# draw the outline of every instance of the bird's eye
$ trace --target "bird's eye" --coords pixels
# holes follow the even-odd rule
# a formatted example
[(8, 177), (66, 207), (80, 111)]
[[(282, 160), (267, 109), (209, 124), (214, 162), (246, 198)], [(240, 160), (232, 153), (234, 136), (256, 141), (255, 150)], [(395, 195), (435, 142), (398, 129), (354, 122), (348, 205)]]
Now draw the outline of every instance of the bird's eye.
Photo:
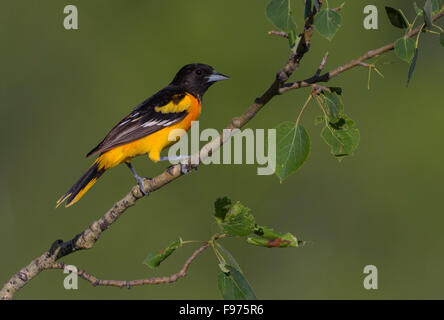
[(202, 72), (199, 68), (197, 71), (196, 69), (196, 74), (199, 75), (203, 74), (202, 73)]

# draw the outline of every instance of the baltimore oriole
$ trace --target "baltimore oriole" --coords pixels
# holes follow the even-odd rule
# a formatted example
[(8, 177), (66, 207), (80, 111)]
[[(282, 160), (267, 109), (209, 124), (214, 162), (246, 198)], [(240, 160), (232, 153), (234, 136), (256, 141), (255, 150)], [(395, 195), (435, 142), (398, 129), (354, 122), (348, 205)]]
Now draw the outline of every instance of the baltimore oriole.
[(78, 201), (94, 184), (105, 171), (122, 163), (126, 163), (144, 194), (143, 179), (136, 172), (130, 162), (132, 158), (145, 154), (153, 161), (168, 160), (168, 157), (159, 157), (162, 150), (175, 142), (168, 140), (169, 133), (175, 129), (189, 130), (192, 121), (196, 120), (200, 115), (202, 97), (209, 87), (215, 82), (230, 78), (215, 71), (211, 66), (203, 64), (190, 64), (181, 68), (170, 84), (137, 106), (109, 132), (102, 142), (88, 153), (87, 157), (96, 154), (100, 154), (88, 170), (57, 202), (57, 207), (66, 200), (66, 207), (70, 206)]

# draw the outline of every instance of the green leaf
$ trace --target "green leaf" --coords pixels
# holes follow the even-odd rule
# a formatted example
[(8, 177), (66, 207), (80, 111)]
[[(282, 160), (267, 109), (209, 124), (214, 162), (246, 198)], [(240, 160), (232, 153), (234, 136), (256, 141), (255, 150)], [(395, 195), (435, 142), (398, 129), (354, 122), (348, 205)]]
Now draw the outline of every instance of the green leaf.
[(412, 76), (415, 69), (418, 56), (418, 48), (415, 49), (415, 50), (413, 59), (410, 65), (408, 75), (407, 86), (407, 88), (409, 84)]
[(440, 4), (439, 0), (427, 0), (425, 4), (423, 9), (420, 9), (417, 5), (415, 1), (414, 3), (414, 7), (417, 14), (421, 16), (424, 16), (424, 20), (426, 25), (426, 27), (432, 27), (433, 23), (433, 16), (441, 11), (440, 8)]
[(440, 12), (440, 5), (439, 0), (427, 0), (424, 6), (425, 18), (425, 20), (426, 26), (431, 27), (433, 24), (433, 20), (432, 20), (434, 15)]
[(417, 15), (422, 16), (424, 14), (422, 9), (420, 9), (417, 5), (415, 1), (413, 5), (415, 10), (417, 14)]
[(268, 248), (269, 247), (268, 245), (270, 240), (257, 238), (248, 237), (247, 239), (247, 243), (257, 246), (266, 247)]
[(255, 221), (254, 216), (250, 213), (250, 209), (244, 206), (239, 202), (234, 204), (226, 215), (223, 221), (218, 221), (218, 223), (224, 233), (235, 236), (245, 236), (250, 234), (254, 231)]
[(253, 238), (248, 238), (247, 241), (250, 245), (251, 244), (264, 247), (273, 248), (298, 247), (298, 241), (295, 236), (290, 233), (282, 234), (275, 231), (271, 228), (263, 226), (256, 225), (253, 233), (265, 239)]
[(337, 93), (333, 91), (333, 92), (324, 91), (323, 93), (322, 91), (323, 97), (323, 101), (326, 108), (324, 109), (326, 112), (329, 118), (329, 120), (333, 122), (337, 122), (344, 111), (344, 106), (340, 97)]
[(342, 100), (338, 94), (334, 92), (322, 91), (321, 104), (324, 111), (324, 123), (325, 125), (321, 132), (321, 136), (331, 149), (331, 152), (340, 162), (343, 157), (353, 154), (359, 143), (360, 137), (359, 130), (355, 128), (355, 124), (344, 112), (344, 108)]
[(306, 0), (305, 6), (304, 19), (307, 19), (312, 13), (312, 1), (310, 0)]
[(314, 0), (314, 5), (316, 9), (316, 10), (318, 13), (320, 9), (319, 0)]
[(292, 41), (290, 38), (290, 48), (291, 52), (296, 53), (298, 45), (299, 45), (300, 41), (302, 38), (301, 36), (297, 36), (292, 45)]
[(319, 12), (319, 0), (313, 0), (316, 10), (316, 12)]
[(223, 273), (228, 273), (231, 271), (226, 267), (228, 266), (224, 261), (220, 263), (219, 262), (219, 267)]
[(403, 29), (406, 29), (409, 25), (407, 21), (405, 19), (403, 15), (400, 11), (400, 10), (390, 7), (386, 6), (385, 9), (390, 21), (393, 26)]
[(440, 12), (440, 5), (439, 0), (431, 0), (432, 10), (432, 15), (434, 15)]
[(216, 246), (221, 249), (223, 253), (228, 259), (231, 263), (238, 271), (242, 273), (241, 267), (240, 266), (236, 260), (230, 252), (222, 246), (219, 242), (215, 242)]
[(146, 258), (143, 263), (149, 267), (154, 269), (155, 268), (159, 266), (161, 262), (162, 262), (172, 254), (177, 248), (181, 247), (183, 242), (181, 238), (180, 238), (170, 243), (170, 244), (166, 249), (162, 250), (157, 253), (150, 253)]
[(290, 233), (285, 233), (281, 238), (281, 243), (284, 245), (280, 247), (298, 247), (299, 242), (298, 241), (296, 237)]
[(332, 92), (338, 94), (338, 95), (342, 95), (343, 89), (340, 87), (328, 87), (331, 91)]
[(217, 278), (218, 288), (222, 295), (224, 299), (229, 300), (257, 300), (256, 296), (248, 282), (244, 276), (232, 266), (227, 265), (225, 266), (229, 269), (229, 273), (220, 272)]
[(427, 0), (424, 6), (425, 20), (425, 22), (427, 27), (431, 27), (433, 25), (432, 20), (433, 13), (432, 12), (432, 4), (431, 0)]
[(293, 47), (296, 40), (296, 29), (297, 27), (292, 16), (289, 0), (272, 0), (266, 8), (266, 15), (275, 26), (288, 34), (290, 47)]
[(331, 41), (336, 33), (339, 29), (341, 25), (342, 20), (342, 16), (337, 12), (331, 9), (323, 9), (314, 17), (314, 24), (317, 30), (322, 36)]
[(440, 33), (440, 42), (443, 47), (444, 45), (444, 31)]
[(324, 123), (325, 119), (325, 116), (323, 115), (318, 116), (316, 117), (314, 122), (316, 126), (317, 125)]
[(247, 237), (247, 243), (254, 245), (259, 246), (270, 248), (279, 248), (294, 247), (298, 247), (298, 242), (296, 238), (291, 233), (287, 233), (282, 236), (283, 237), (278, 237), (272, 240), (262, 239), (249, 237), (248, 239)]
[(222, 197), (224, 198), (217, 198), (214, 204), (215, 208), (215, 217), (219, 219), (224, 220), (226, 215), (228, 212), (232, 203), (231, 204), (231, 200), (227, 197)]
[(254, 230), (254, 234), (255, 234), (269, 240), (273, 240), (282, 236), (280, 233), (276, 232), (271, 228), (263, 226), (256, 225)]
[(300, 125), (296, 125), (292, 122), (285, 122), (278, 125), (276, 129), (276, 141), (277, 145), (276, 166), (276, 174), (279, 178), (281, 182), (287, 178), (290, 175), (298, 170), (306, 160), (309, 154), (310, 148), (310, 142), (309, 137), (305, 129)]
[(408, 63), (412, 60), (414, 53), (416, 44), (414, 40), (410, 38), (402, 38), (398, 40), (397, 40), (395, 44), (395, 54), (400, 58)]
[(355, 126), (354, 122), (344, 114), (343, 117), (336, 123), (328, 122), (328, 125), (325, 126), (321, 132), (321, 136), (324, 140), (331, 148), (331, 153), (340, 161), (346, 156), (353, 155), (355, 150), (359, 144), (360, 136), (359, 130)]

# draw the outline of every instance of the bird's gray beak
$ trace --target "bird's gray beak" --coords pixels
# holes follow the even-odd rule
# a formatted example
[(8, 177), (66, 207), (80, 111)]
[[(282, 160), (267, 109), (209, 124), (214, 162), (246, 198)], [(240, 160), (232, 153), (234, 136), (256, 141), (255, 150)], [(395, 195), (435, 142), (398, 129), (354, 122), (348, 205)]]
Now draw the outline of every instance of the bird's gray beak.
[(214, 82), (223, 80), (227, 80), (230, 79), (229, 77), (215, 71), (214, 70), (213, 74), (207, 77), (207, 82)]

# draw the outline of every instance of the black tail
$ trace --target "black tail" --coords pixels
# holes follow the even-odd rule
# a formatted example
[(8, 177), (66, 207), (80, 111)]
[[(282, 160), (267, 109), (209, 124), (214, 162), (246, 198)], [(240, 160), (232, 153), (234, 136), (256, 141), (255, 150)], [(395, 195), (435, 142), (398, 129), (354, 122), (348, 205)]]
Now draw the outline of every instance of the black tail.
[(95, 183), (100, 176), (105, 172), (104, 168), (98, 169), (98, 162), (96, 161), (88, 170), (72, 187), (68, 192), (57, 201), (56, 208), (66, 200), (65, 207), (69, 207), (78, 201)]

